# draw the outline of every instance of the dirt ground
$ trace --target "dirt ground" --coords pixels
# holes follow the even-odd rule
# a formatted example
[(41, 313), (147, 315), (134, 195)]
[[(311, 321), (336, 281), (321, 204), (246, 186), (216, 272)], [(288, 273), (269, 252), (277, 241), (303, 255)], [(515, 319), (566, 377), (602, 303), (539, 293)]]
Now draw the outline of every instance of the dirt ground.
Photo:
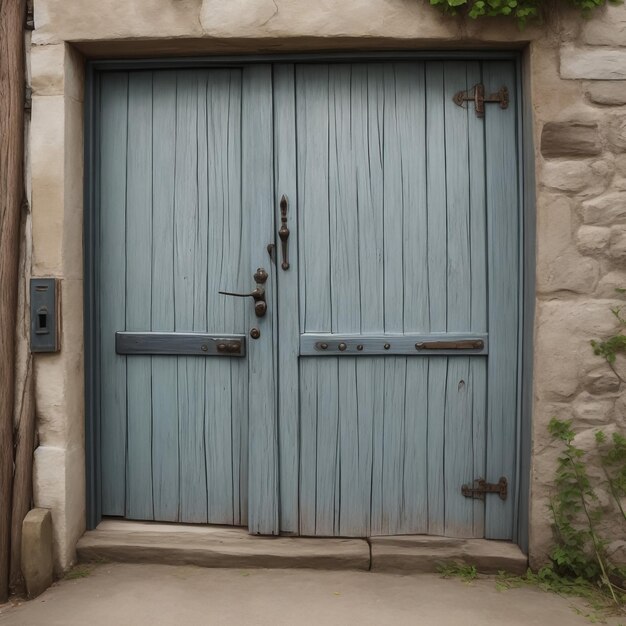
[[(493, 578), (483, 578), (467, 583), (457, 579), (445, 580), (437, 575), (426, 574), (407, 576), (391, 574), (349, 571), (204, 569), (191, 566), (103, 564), (95, 566), (80, 566), (37, 599), (0, 606), (0, 625), (5, 626), (121, 626), (270, 625), (379, 626), (383, 625), (484, 626), (572, 626), (589, 624), (590, 620), (572, 608), (572, 600), (529, 587), (499, 590)], [(626, 624), (626, 618), (610, 618), (608, 623), (613, 625)]]

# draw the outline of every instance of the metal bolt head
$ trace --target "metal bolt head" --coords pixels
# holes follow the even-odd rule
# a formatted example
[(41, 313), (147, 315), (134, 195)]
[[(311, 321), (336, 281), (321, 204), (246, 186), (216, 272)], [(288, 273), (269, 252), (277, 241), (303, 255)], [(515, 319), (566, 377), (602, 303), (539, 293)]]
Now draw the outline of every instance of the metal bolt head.
[(341, 351), (345, 351), (347, 349), (347, 345), (345, 343), (341, 342), (340, 344), (339, 342), (338, 349)]
[(360, 351), (362, 351), (364, 346), (362, 344), (358, 344), (357, 346), (357, 350)]
[(326, 343), (323, 343), (319, 344), (319, 347), (324, 350), (326, 350), (328, 348), (328, 344)]
[(261, 334), (259, 329), (255, 327), (253, 327), (250, 331), (249, 333), (251, 338), (253, 339), (257, 339), (259, 338)]
[(391, 346), (390, 345), (389, 343), (385, 343), (384, 345), (384, 349), (387, 350), (389, 350)]
[(208, 346), (207, 344), (203, 344), (201, 345), (201, 349), (203, 352), (207, 352), (208, 350)]

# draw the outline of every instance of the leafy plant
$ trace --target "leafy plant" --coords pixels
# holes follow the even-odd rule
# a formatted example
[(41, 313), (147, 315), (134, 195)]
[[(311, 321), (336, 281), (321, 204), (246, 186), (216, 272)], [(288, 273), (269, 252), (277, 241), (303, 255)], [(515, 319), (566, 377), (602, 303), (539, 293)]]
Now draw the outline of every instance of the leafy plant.
[(442, 563), (438, 566), (437, 570), (443, 578), (459, 578), (465, 582), (469, 583), (478, 577), (478, 571), (474, 565), (463, 564), (452, 561), (450, 562)]
[[(504, 16), (514, 18), (522, 28), (530, 20), (541, 20), (542, 12), (548, 3), (543, 0), (429, 0), (430, 4), (448, 14), (455, 15), (463, 12), (473, 19), (487, 17)], [(605, 5), (607, 0), (562, 0), (565, 4), (579, 9), (583, 17), (589, 17), (594, 10)], [(608, 0), (609, 4), (621, 4), (622, 0)]]
[(596, 488), (606, 488), (618, 503), (623, 516), (620, 499), (626, 486), (626, 439), (617, 433), (610, 441), (602, 431), (596, 434), (597, 450), (606, 480), (603, 484), (593, 485), (587, 470), (588, 459), (584, 451), (575, 445), (571, 420), (560, 420), (553, 418), (549, 425), (549, 431), (553, 438), (562, 443), (555, 480), (555, 493), (550, 504), (553, 515), (556, 544), (550, 555), (552, 563), (537, 575), (551, 583), (569, 581), (578, 586), (584, 583), (590, 583), (608, 595), (615, 606), (622, 606), (626, 601), (626, 593), (622, 586), (626, 571), (611, 562), (607, 556), (607, 541), (599, 531), (604, 512), (598, 501)]

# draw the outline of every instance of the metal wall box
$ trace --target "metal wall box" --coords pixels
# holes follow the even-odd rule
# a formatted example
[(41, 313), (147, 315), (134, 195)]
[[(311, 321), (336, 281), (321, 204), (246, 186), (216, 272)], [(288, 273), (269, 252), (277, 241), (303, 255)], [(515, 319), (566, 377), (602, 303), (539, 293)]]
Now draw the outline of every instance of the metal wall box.
[(58, 281), (54, 278), (32, 278), (30, 282), (30, 348), (32, 353), (51, 353), (58, 352), (60, 348), (59, 333)]
[(159, 332), (142, 332), (120, 331), (115, 333), (116, 353), (122, 355), (161, 355), (184, 356), (243, 357), (246, 355), (246, 335), (217, 335), (201, 333)]

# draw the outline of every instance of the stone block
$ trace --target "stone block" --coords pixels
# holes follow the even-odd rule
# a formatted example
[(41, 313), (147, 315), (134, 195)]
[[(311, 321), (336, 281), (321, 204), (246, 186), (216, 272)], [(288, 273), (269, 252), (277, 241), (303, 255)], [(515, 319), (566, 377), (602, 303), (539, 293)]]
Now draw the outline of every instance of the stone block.
[(472, 565), (481, 573), (492, 574), (504, 571), (521, 575), (525, 573), (527, 568), (527, 558), (515, 544), (507, 542), (493, 541), (482, 539), (455, 539), (417, 535), (408, 536), (371, 537), (370, 541), (372, 556), (371, 570), (378, 572), (413, 573), (436, 572), (443, 563), (451, 562)]
[(596, 394), (600, 395), (608, 393), (613, 393), (618, 392), (621, 384), (621, 382), (618, 377), (608, 365), (604, 365), (588, 372), (585, 378), (585, 387), (588, 392), (592, 394)]
[(300, 568), (338, 570), (367, 570), (370, 566), (370, 551), (367, 541), (357, 538), (258, 537), (250, 535), (244, 528), (223, 528), (212, 526), (177, 526), (136, 522), (106, 520), (96, 530), (87, 532), (78, 542), (77, 549), (80, 560), (89, 561), (102, 558), (114, 561), (136, 563), (164, 563), (174, 565), (195, 565), (205, 567), (251, 568)]
[(610, 118), (607, 129), (607, 138), (611, 149), (615, 152), (626, 152), (626, 115), (622, 114), (620, 115), (615, 115)]
[(604, 47), (600, 48), (586, 47), (578, 47), (568, 43), (562, 46), (560, 50), (560, 73), (562, 78), (571, 79), (616, 80), (626, 80), (626, 48), (620, 48)]
[(537, 289), (543, 293), (565, 290), (577, 293), (589, 293), (594, 289), (599, 277), (599, 266), (597, 261), (580, 255), (572, 241), (571, 225), (572, 213), (570, 200), (564, 197), (549, 195), (540, 197), (537, 214), (538, 222), (537, 261)]
[(600, 194), (606, 189), (609, 180), (614, 170), (612, 163), (604, 159), (598, 159), (591, 161), (586, 159), (582, 160), (554, 161), (547, 161), (541, 169), (540, 180), (547, 188), (565, 192), (576, 193), (583, 197), (588, 197)]
[(608, 273), (601, 278), (597, 286), (596, 295), (602, 298), (614, 298), (618, 297), (618, 290), (626, 288), (626, 271), (619, 269)]
[(582, 207), (582, 213), (583, 219), (586, 224), (592, 224), (608, 226), (622, 222), (626, 222), (626, 191), (618, 191), (604, 194), (594, 199), (583, 202)]
[(594, 425), (599, 424), (605, 424), (609, 422), (612, 416), (613, 408), (616, 401), (612, 398), (599, 398), (590, 394), (589, 392), (584, 391), (577, 396), (572, 406), (573, 411), (577, 424), (581, 422)]
[(599, 81), (588, 83), (586, 94), (593, 103), (604, 105), (619, 106), (626, 104), (626, 81)]
[[(606, 337), (615, 333), (617, 325), (610, 308), (616, 304), (616, 300), (604, 300), (582, 299), (577, 301), (556, 299), (538, 302), (536, 317), (535, 344), (535, 370), (534, 383), (536, 399), (549, 402), (566, 400), (576, 395), (587, 372), (598, 367), (601, 363), (591, 350), (590, 340)], [(534, 414), (538, 415), (536, 408)]]
[(626, 46), (626, 12), (621, 4), (617, 6), (609, 4), (602, 10), (593, 15), (593, 19), (584, 21), (581, 34), (581, 38), (584, 43), (599, 46)]
[(564, 157), (594, 156), (602, 153), (602, 145), (600, 141), (597, 124), (575, 121), (569, 122), (548, 122), (543, 126), (541, 138), (541, 153), (545, 158)]
[(626, 261), (626, 226), (616, 226), (611, 229), (609, 248), (609, 253), (612, 258), (617, 261)]
[(39, 96), (48, 95), (63, 95), (64, 91), (65, 55), (65, 44), (57, 44), (48, 46), (33, 46), (31, 49), (31, 86), (33, 91), (33, 95)]
[(25, 581), (28, 597), (33, 598), (37, 597), (53, 583), (53, 553), (52, 530), (52, 518), (49, 510), (41, 508), (34, 508), (26, 516), (22, 525), (21, 562), (22, 572)]
[(595, 254), (603, 252), (606, 248), (608, 244), (610, 235), (610, 229), (605, 227), (591, 226), (581, 226), (577, 232), (576, 238), (579, 251), (584, 254)]

